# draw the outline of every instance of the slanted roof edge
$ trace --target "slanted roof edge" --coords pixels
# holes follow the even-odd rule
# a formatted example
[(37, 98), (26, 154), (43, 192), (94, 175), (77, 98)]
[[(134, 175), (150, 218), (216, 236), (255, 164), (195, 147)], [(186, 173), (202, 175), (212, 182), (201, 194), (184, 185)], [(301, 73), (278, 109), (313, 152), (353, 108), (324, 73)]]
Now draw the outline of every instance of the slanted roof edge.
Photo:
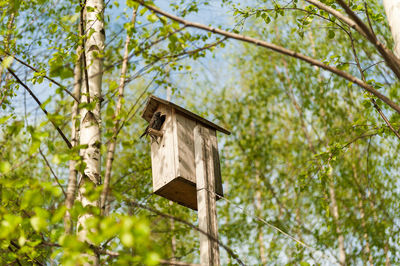
[(149, 122), (151, 118), (151, 116), (146, 116), (147, 110), (152, 100), (165, 105), (172, 107), (178, 111), (192, 118), (197, 121), (223, 133), (224, 133), (230, 136), (231, 132), (224, 128), (215, 124), (212, 122), (204, 118), (173, 103), (157, 97), (153, 95), (150, 95), (147, 102), (143, 112), (142, 116), (145, 120)]

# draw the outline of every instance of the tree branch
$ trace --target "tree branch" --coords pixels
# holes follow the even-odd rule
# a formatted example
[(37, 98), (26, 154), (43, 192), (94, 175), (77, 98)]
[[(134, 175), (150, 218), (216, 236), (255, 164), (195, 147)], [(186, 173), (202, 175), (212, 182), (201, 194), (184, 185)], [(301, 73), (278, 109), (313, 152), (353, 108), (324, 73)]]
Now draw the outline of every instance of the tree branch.
[(354, 21), (358, 26), (364, 33), (366, 38), (374, 45), (385, 60), (388, 65), (392, 70), (400, 81), (400, 62), (394, 54), (384, 45), (380, 42), (372, 31), (368, 27), (351, 9), (343, 0), (336, 0), (336, 1)]
[[(344, 78), (351, 82), (356, 84), (365, 90), (371, 93), (381, 100), (387, 104), (393, 109), (400, 114), (400, 106), (368, 84), (346, 72), (343, 71), (335, 67), (327, 65), (315, 59), (280, 46), (257, 39), (247, 36), (225, 31), (220, 29), (207, 26), (199, 23), (193, 22), (188, 21), (176, 16), (163, 11), (153, 6), (149, 6), (140, 0), (134, 0), (147, 8), (152, 11), (168, 18), (186, 26), (200, 29), (221, 35), (233, 39), (257, 45), (277, 52), (281, 54), (287, 55), (301, 60), (326, 70)], [(399, 72), (399, 78), (400, 76), (400, 70)]]
[[(124, 51), (124, 59), (122, 65), (120, 78), (120, 82), (118, 92), (118, 99), (113, 117), (114, 121), (112, 131), (113, 129), (113, 134), (110, 141), (107, 146), (107, 153), (105, 175), (103, 184), (103, 188), (100, 199), (100, 208), (102, 213), (107, 215), (108, 211), (107, 205), (107, 201), (110, 188), (110, 183), (112, 168), (115, 152), (117, 142), (118, 130), (121, 118), (119, 118), (122, 108), (124, 96), (125, 83), (126, 79), (125, 79), (128, 69), (128, 64), (129, 46), (131, 38), (127, 32), (126, 37)], [(138, 8), (134, 8), (132, 15), (131, 23), (135, 26), (137, 11)]]
[[(72, 93), (61, 84), (55, 80), (50, 77), (49, 77), (46, 75), (41, 75), (45, 78), (51, 82), (55, 84), (65, 91), (65, 92), (73, 98), (76, 102), (80, 103), (79, 99), (74, 96), (73, 93)], [(40, 73), (40, 71), (34, 67), (23, 61), (15, 56), (12, 55), (5, 51), (1, 51), (3, 52), (9, 56), (13, 57), (14, 60), (27, 67), (33, 71), (37, 73)]]
[(84, 11), (86, 7), (86, 0), (80, 0), (80, 8), (81, 6), (80, 15), (80, 37), (82, 40), (82, 49), (83, 65), (85, 77), (84, 79), (85, 83), (86, 91), (87, 96), (86, 94), (87, 103), (90, 103), (90, 98), (89, 83), (89, 79), (87, 67), (86, 54), (85, 40), (86, 36), (84, 36)]
[[(382, 118), (393, 133), (400, 139), (400, 135), (393, 127), (390, 122), (385, 115), (382, 110), (376, 102), (372, 97), (369, 97), (374, 107)], [(349, 37), (351, 42), (352, 51), (356, 62), (356, 65), (360, 73), (362, 79), (365, 83), (366, 79), (360, 63), (358, 57), (355, 47), (353, 38), (351, 32), (348, 32)]]
[(202, 234), (207, 235), (211, 240), (216, 242), (227, 251), (227, 253), (231, 256), (241, 265), (245, 265), (231, 249), (224, 244), (222, 243), (216, 238), (208, 234), (208, 233), (194, 225), (180, 218), (167, 214), (163, 213), (159, 211), (137, 202), (135, 201), (131, 201), (131, 205), (137, 206), (143, 209), (145, 209), (162, 217), (175, 220), (176, 221), (184, 224), (201, 233)]
[[(7, 68), (7, 69), (16, 80), (19, 84), (23, 86), (37, 103), (43, 112), (45, 113), (49, 120), (53, 125), (61, 136), (66, 144), (70, 150), (72, 147), (71, 143), (62, 131), (50, 117), (49, 114), (45, 108), (44, 109), (40, 101), (33, 93), (19, 78), (10, 68)], [(0, 57), (0, 62), (2, 62), (2, 60)]]
[(183, 266), (200, 266), (200, 264), (195, 264), (183, 262), (177, 261), (161, 260), (158, 262), (162, 265), (166, 265)]
[(54, 172), (52, 168), (47, 159), (40, 148), (39, 147), (39, 152), (43, 158), (50, 171), (54, 177), (57, 183), (61, 189), (66, 199), (67, 195), (59, 180), (57, 176)]

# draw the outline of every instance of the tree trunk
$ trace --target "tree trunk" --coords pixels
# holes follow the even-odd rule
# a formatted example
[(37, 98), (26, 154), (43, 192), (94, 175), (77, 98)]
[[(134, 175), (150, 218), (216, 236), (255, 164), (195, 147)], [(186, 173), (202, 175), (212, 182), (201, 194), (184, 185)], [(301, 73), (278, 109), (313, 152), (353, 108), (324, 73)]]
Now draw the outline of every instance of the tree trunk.
[[(367, 196), (366, 196), (373, 214), (374, 222), (378, 222), (378, 216), (377, 214), (375, 205), (373, 201), (368, 198), (372, 195), (370, 195), (370, 192), (368, 192)], [(384, 248), (385, 260), (386, 258), (385, 264), (386, 266), (390, 266), (391, 265), (390, 261), (389, 250), (388, 241), (390, 240), (385, 239), (384, 242)]]
[(394, 52), (397, 57), (400, 58), (400, 0), (383, 0), (383, 2), (385, 10), (390, 27), (395, 46), (394, 48)]
[[(344, 237), (340, 225), (340, 219), (335, 190), (333, 179), (332, 169), (329, 163), (329, 176), (330, 180), (329, 189), (329, 194), (331, 202), (331, 208), (334, 221), (336, 227), (336, 231), (338, 239), (339, 257), (339, 263), (342, 265), (346, 265), (346, 256), (344, 244)], [(291, 88), (291, 81), (287, 72), (287, 65), (284, 59), (283, 62), (285, 72), (289, 86), (286, 92), (288, 96), (292, 102), (295, 108), (299, 115), (301, 127), (306, 139), (308, 145), (310, 150), (314, 154), (316, 154), (316, 151), (311, 140), (311, 138), (304, 122), (303, 112), (301, 106), (297, 102), (295, 98), (294, 94)]]
[(344, 244), (344, 237), (341, 229), (340, 222), (339, 209), (337, 204), (336, 197), (335, 189), (333, 179), (333, 173), (332, 175), (333, 170), (330, 164), (328, 162), (329, 170), (329, 180), (330, 178), (329, 192), (331, 204), (331, 209), (334, 222), (338, 239), (339, 257), (339, 261), (340, 265), (346, 265), (346, 256)]
[[(86, 18), (85, 32), (90, 35), (85, 42), (83, 58), (87, 60), (83, 65), (88, 67), (85, 70), (85, 88), (81, 102), (94, 103), (94, 107), (92, 111), (85, 108), (80, 109), (81, 116), (80, 133), (80, 145), (87, 145), (81, 152), (85, 168), (80, 180), (77, 200), (79, 200), (84, 207), (99, 207), (99, 200), (90, 200), (87, 196), (88, 189), (92, 189), (101, 184), (100, 159), (101, 138), (100, 133), (101, 118), (100, 114), (103, 59), (103, 54), (105, 37), (103, 12), (104, 10), (104, 4), (103, 0), (87, 0), (85, 8)], [(88, 211), (78, 218), (77, 232), (78, 238), (83, 242), (91, 243), (87, 236), (89, 228), (87, 227), (86, 222), (89, 218), (95, 215)], [(89, 264), (99, 265), (99, 256), (95, 255), (86, 254)]]
[[(106, 167), (105, 172), (104, 185), (101, 197), (101, 204), (102, 212), (107, 215), (108, 214), (107, 201), (108, 196), (110, 188), (110, 181), (111, 177), (112, 165), (114, 158), (115, 150), (117, 139), (118, 130), (120, 122), (119, 116), (121, 111), (122, 105), (122, 101), (124, 96), (124, 92), (126, 76), (128, 65), (129, 45), (131, 38), (127, 32), (124, 50), (124, 55), (122, 65), (120, 80), (118, 95), (118, 99), (114, 115), (114, 120), (113, 135), (107, 147), (107, 152)], [(131, 24), (132, 23), (134, 27), (135, 25), (137, 9), (134, 9), (133, 11)]]
[(175, 222), (173, 218), (171, 218), (170, 221), (170, 228), (172, 232), (171, 243), (171, 261), (176, 261), (176, 245), (175, 228)]
[[(72, 207), (74, 203), (77, 186), (77, 179), (76, 160), (72, 159), (69, 163), (69, 175), (67, 189), (67, 195), (65, 203), (67, 210), (64, 218), (65, 232), (69, 235), (73, 229), (73, 225), (69, 211)], [(75, 63), (74, 72), (74, 84), (73, 95), (79, 100), (81, 92), (82, 76), (82, 58), (81, 56), (82, 48), (80, 44), (76, 49), (76, 53), (78, 57)], [(79, 130), (76, 126), (76, 121), (78, 113), (79, 113), (78, 102), (74, 101), (72, 109), (71, 118), (71, 143), (73, 148), (78, 144)], [(81, 28), (79, 23), (79, 32), (81, 32)]]
[[(360, 210), (361, 225), (364, 232), (363, 237), (365, 241), (365, 252), (367, 256), (370, 266), (374, 265), (373, 263), (373, 259), (370, 246), (369, 239), (366, 228), (365, 213), (362, 195), (359, 191), (358, 193), (358, 198), (359, 198), (358, 202), (359, 212)], [(352, 166), (353, 172), (353, 176), (357, 183), (359, 183), (360, 182), (355, 164), (353, 162)]]
[[(257, 188), (255, 194), (255, 202), (256, 216), (261, 216), (262, 210), (262, 197), (260, 188), (264, 187), (260, 184), (260, 182), (259, 163), (260, 162), (256, 161), (256, 177), (255, 175), (256, 181), (256, 186)], [(267, 264), (267, 260), (265, 255), (264, 238), (263, 232), (263, 228), (262, 226), (258, 226), (257, 230), (257, 238), (259, 245), (259, 252), (260, 258), (262, 265), (266, 265)]]
[[(10, 53), (10, 42), (12, 34), (12, 29), (14, 24), (15, 14), (13, 11), (9, 16), (7, 24), (7, 33), (6, 37), (4, 41), (4, 51), (8, 53)], [(6, 75), (6, 77), (4, 86), (2, 86), (2, 81), (3, 69), (1, 66), (0, 71), (0, 88), (3, 88), (3, 95), (0, 99), (0, 107), (5, 99), (6, 99), (7, 93), (8, 79)], [(9, 73), (5, 74), (8, 75), (8, 74)]]

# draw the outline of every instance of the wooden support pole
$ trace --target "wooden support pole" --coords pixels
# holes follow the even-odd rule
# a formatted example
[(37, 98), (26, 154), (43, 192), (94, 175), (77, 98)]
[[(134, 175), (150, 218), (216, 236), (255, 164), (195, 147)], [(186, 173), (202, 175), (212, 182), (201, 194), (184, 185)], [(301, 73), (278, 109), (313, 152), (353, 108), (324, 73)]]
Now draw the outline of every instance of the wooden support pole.
[(198, 124), (194, 129), (195, 158), (196, 178), (197, 199), (198, 209), (198, 218), (199, 228), (207, 233), (207, 235), (200, 233), (200, 264), (205, 265), (220, 266), (219, 245), (215, 240), (218, 239), (218, 229), (216, 203), (216, 197), (214, 193), (215, 191), (215, 179), (213, 151), (213, 146), (209, 129)]

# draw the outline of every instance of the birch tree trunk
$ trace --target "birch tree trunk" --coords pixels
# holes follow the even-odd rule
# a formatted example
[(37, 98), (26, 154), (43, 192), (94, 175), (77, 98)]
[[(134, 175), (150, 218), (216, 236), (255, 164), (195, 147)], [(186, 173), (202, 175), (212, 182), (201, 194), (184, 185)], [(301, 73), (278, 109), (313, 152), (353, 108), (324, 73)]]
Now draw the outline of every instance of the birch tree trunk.
[(339, 262), (341, 266), (346, 265), (346, 256), (344, 242), (344, 238), (341, 227), (340, 222), (339, 209), (337, 204), (336, 197), (335, 189), (333, 179), (333, 170), (329, 162), (328, 164), (329, 170), (329, 176), (330, 182), (329, 189), (329, 193), (331, 204), (331, 209), (334, 222), (338, 239), (339, 258)]
[(400, 58), (400, 0), (383, 0), (383, 2), (385, 10), (390, 27), (393, 39), (395, 44), (394, 51), (395, 55), (399, 58)]
[[(100, 150), (101, 146), (100, 129), (101, 121), (100, 110), (103, 61), (102, 60), (105, 40), (104, 21), (103, 13), (104, 9), (104, 0), (87, 0), (85, 7), (86, 18), (85, 33), (89, 36), (85, 42), (83, 58), (87, 61), (83, 63), (86, 67), (85, 74), (86, 81), (82, 95), (81, 103), (94, 103), (93, 109), (82, 108), (80, 111), (81, 118), (80, 131), (80, 145), (87, 145), (81, 152), (85, 168), (80, 180), (77, 200), (79, 200), (84, 207), (99, 207), (99, 200), (90, 200), (86, 194), (88, 189), (100, 185), (101, 180), (100, 163)], [(85, 214), (81, 215), (78, 219), (77, 232), (78, 238), (83, 242), (91, 243), (87, 236), (89, 228), (87, 227), (86, 222), (89, 218), (95, 215), (87, 210)], [(86, 254), (89, 264), (99, 265), (99, 256), (95, 255)]]
[[(4, 41), (4, 51), (8, 53), (10, 52), (10, 45), (12, 33), (12, 29), (14, 24), (15, 14), (13, 11), (9, 16), (7, 24), (7, 35)], [(5, 82), (4, 86), (2, 86), (2, 82), (3, 68), (0, 68), (0, 88), (2, 88), (4, 94), (3, 95), (0, 99), (0, 106), (1, 106), (7, 95), (6, 91), (7, 89), (8, 83), (9, 77), (8, 79), (8, 74), (6, 74)]]
[[(358, 206), (360, 214), (361, 224), (363, 231), (364, 231), (363, 236), (365, 243), (365, 248), (364, 248), (367, 259), (369, 263), (369, 265), (374, 266), (373, 259), (371, 252), (371, 249), (367, 232), (366, 225), (365, 212), (363, 199), (362, 195), (359, 191), (358, 193)], [(357, 169), (354, 163), (352, 165), (353, 172), (353, 176), (356, 181), (356, 182), (360, 182), (358, 175)]]
[[(338, 242), (339, 256), (339, 263), (342, 265), (346, 265), (346, 255), (344, 241), (345, 241), (344, 236), (341, 229), (340, 222), (339, 210), (336, 199), (336, 195), (335, 188), (333, 180), (333, 176), (332, 169), (330, 164), (328, 164), (329, 168), (329, 177), (330, 181), (329, 188), (329, 193), (331, 204), (330, 208), (332, 212), (334, 223), (335, 223)], [(310, 135), (304, 122), (303, 112), (301, 106), (297, 102), (290, 84), (289, 89), (286, 92), (292, 103), (299, 115), (301, 127), (306, 139), (309, 146), (310, 151), (314, 154), (316, 154), (316, 151), (312, 143)], [(283, 60), (285, 75), (287, 78), (287, 83), (291, 84), (287, 70), (287, 64), (285, 60)]]
[[(256, 214), (257, 216), (261, 216), (262, 210), (262, 197), (260, 188), (262, 187), (260, 178), (259, 167), (259, 163), (260, 162), (256, 161), (256, 180), (257, 188), (255, 192), (255, 204)], [(259, 252), (260, 258), (262, 265), (266, 265), (267, 263), (267, 259), (265, 255), (266, 254), (265, 250), (264, 241), (263, 228), (262, 226), (258, 226), (257, 231), (257, 239), (259, 246)]]
[[(72, 207), (74, 203), (75, 196), (77, 188), (77, 179), (76, 160), (72, 159), (69, 163), (69, 175), (67, 189), (67, 195), (65, 203), (67, 210), (64, 218), (65, 232), (69, 235), (73, 229), (73, 225), (69, 211)], [(73, 95), (78, 99), (80, 98), (80, 94), (82, 78), (82, 68), (81, 51), (82, 53), (81, 45), (79, 45), (76, 50), (77, 55), (78, 57), (74, 69), (74, 84)], [(76, 146), (78, 142), (78, 134), (79, 128), (76, 127), (76, 121), (79, 110), (78, 107), (78, 102), (74, 101), (72, 109), (71, 120), (71, 141), (72, 147)], [(81, 32), (81, 30), (78, 31)]]
[[(119, 116), (121, 111), (122, 105), (122, 101), (124, 96), (124, 92), (126, 76), (128, 66), (129, 46), (131, 38), (127, 32), (124, 50), (124, 55), (122, 64), (117, 103), (114, 115), (114, 119), (113, 135), (107, 147), (107, 152), (106, 167), (105, 172), (104, 185), (101, 197), (101, 206), (103, 214), (108, 214), (108, 205), (107, 200), (110, 188), (110, 181), (111, 177), (112, 165), (114, 158), (115, 151), (117, 139), (118, 130), (120, 122)], [(135, 26), (136, 17), (137, 9), (134, 9), (133, 11), (131, 23)]]

